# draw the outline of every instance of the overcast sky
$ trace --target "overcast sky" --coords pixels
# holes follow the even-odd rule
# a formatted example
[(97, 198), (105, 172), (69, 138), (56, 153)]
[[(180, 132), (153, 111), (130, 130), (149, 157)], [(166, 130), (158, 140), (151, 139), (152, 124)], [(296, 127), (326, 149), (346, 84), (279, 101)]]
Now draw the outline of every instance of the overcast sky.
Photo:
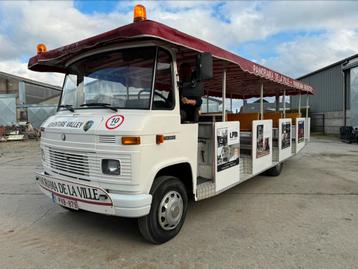
[(22, 1), (0, 1), (0, 71), (6, 72), (58, 85), (61, 84), (62, 76), (35, 72), (27, 70), (27, 60), (36, 53), (36, 44), (44, 42), (49, 50), (132, 22), (132, 8), (137, 3), (143, 3), (147, 8), (148, 19), (156, 20), (190, 34), (225, 48), (250, 60), (255, 61), (291, 77), (298, 77), (346, 57), (358, 53), (358, 1), (287, 1), (264, 2), (238, 1), (160, 1), (145, 2), (89, 1), (56, 1), (48, 2), (36, 1), (32, 2)]

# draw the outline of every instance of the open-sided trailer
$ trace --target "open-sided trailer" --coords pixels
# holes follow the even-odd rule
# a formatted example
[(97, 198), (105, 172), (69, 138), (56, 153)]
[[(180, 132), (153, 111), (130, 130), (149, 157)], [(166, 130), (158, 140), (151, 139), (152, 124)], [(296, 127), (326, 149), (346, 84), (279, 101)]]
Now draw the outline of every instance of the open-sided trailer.
[[(267, 113), (263, 107), (263, 97), (269, 96), (276, 97), (277, 104), (281, 95), (284, 103), (287, 95), (313, 94), (313, 89), (309, 86), (194, 37), (157, 22), (146, 20), (144, 7), (139, 5), (135, 10), (135, 22), (87, 39), (50, 51), (41, 43), (38, 47), (38, 54), (29, 60), (29, 70), (44, 72), (57, 72), (66, 74), (58, 112), (43, 123), (41, 145), (43, 172), (36, 174), (36, 181), (42, 191), (56, 203), (74, 211), (80, 209), (105, 214), (138, 218), (139, 228), (144, 237), (154, 243), (163, 243), (174, 237), (183, 226), (189, 198), (196, 201), (216, 195), (262, 172), (278, 175), (285, 160), (300, 151), (309, 141), (309, 119), (307, 113), (302, 117), (301, 112), (288, 114), (285, 107)], [(235, 99), (260, 98), (260, 113), (234, 113), (225, 110), (225, 104), (220, 114), (201, 114), (198, 123), (181, 123), (178, 67), (183, 63), (189, 63), (196, 66), (196, 83), (203, 83), (205, 96), (220, 97), (224, 105), (226, 98)]]

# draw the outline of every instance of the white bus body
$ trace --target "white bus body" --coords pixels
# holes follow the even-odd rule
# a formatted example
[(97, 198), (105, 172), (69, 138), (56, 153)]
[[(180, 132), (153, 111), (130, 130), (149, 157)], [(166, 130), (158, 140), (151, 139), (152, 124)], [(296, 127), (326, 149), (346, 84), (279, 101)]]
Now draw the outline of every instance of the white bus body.
[[(300, 151), (309, 140), (310, 121), (306, 114), (306, 118), (280, 116), (280, 119), (265, 119), (263, 108), (264, 85), (262, 77), (282, 88), (270, 88), (267, 92), (273, 96), (286, 95), (286, 86), (290, 88), (293, 95), (307, 86), (245, 60), (228, 54), (230, 61), (216, 55), (214, 66), (222, 69), (222, 101), (223, 105), (227, 94), (235, 94), (230, 86), (231, 92), (227, 93), (227, 77), (232, 80), (232, 75), (219, 60), (225, 62), (242, 61), (241, 67), (234, 72), (246, 72), (244, 68), (253, 68), (250, 72), (252, 96), (262, 95), (260, 117), (246, 122), (238, 120), (224, 109), (221, 114), (209, 113), (201, 115), (198, 122), (182, 122), (180, 107), (181, 100), (178, 69), (184, 58), (196, 60), (198, 81), (206, 80), (206, 88), (218, 84), (218, 71), (213, 70), (213, 60), (209, 54), (202, 54), (200, 50), (178, 44), (174, 39), (181, 36), (186, 43), (188, 36), (178, 32), (169, 37), (173, 40), (163, 39), (159, 34), (172, 31), (166, 26), (153, 22), (144, 22), (130, 25), (136, 32), (143, 24), (159, 30), (157, 39), (149, 40), (152, 36), (139, 34), (139, 40), (117, 41), (121, 44), (99, 45), (88, 39), (83, 47), (84, 52), (79, 52), (80, 42), (45, 54), (42, 46), (39, 55), (30, 59), (29, 68), (36, 71), (51, 71), (67, 73), (58, 112), (43, 123), (41, 129), (41, 147), (43, 171), (36, 174), (36, 181), (39, 187), (53, 202), (73, 211), (84, 210), (109, 215), (139, 218), (139, 228), (144, 237), (154, 243), (163, 243), (174, 237), (180, 230), (184, 221), (189, 198), (196, 201), (214, 196), (254, 176), (266, 171), (272, 175), (279, 175), (284, 161)], [(213, 53), (225, 55), (226, 51), (218, 51), (216, 47), (197, 39), (192, 39), (200, 46), (211, 49)], [(126, 26), (118, 29), (129, 35)], [(179, 49), (185, 48), (188, 56)], [(257, 82), (252, 72), (257, 72)], [(97, 36), (99, 41), (106, 36)], [(217, 85), (213, 91), (217, 95)], [(165, 87), (164, 93), (160, 88)]]

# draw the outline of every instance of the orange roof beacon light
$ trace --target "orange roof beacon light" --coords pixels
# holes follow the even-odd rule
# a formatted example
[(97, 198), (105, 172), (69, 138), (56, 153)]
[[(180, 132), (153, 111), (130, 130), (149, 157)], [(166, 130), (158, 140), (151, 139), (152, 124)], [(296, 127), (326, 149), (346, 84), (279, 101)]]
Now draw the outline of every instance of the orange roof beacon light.
[(147, 19), (146, 12), (146, 10), (144, 6), (139, 4), (137, 4), (134, 8), (134, 19), (133, 21), (135, 22), (142, 21)]
[(45, 45), (46, 44), (41, 43), (37, 45), (37, 54), (39, 54), (43, 53), (47, 51), (47, 49)]

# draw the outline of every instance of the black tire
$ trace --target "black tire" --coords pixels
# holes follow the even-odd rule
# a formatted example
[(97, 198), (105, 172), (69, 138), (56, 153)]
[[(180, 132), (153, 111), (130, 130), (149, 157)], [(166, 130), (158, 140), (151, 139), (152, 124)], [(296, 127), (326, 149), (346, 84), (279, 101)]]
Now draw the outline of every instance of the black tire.
[(272, 176), (275, 177), (280, 175), (283, 167), (283, 163), (281, 162), (279, 163), (275, 166), (266, 171), (265, 172), (264, 174), (268, 176)]
[[(151, 242), (155, 244), (161, 244), (166, 242), (173, 238), (178, 234), (182, 227), (184, 222), (187, 210), (188, 204), (188, 198), (185, 186), (178, 178), (171, 176), (161, 176), (156, 178), (153, 184), (150, 192), (152, 195), (152, 202), (150, 212), (147, 216), (142, 217), (138, 219), (138, 223), (139, 229), (144, 238)], [(178, 201), (182, 201), (182, 210), (178, 209), (181, 214), (179, 212), (178, 216), (180, 216), (177, 224), (174, 228), (168, 227), (172, 230), (167, 230), (162, 227), (164, 223), (160, 224), (159, 215), (159, 209), (163, 212), (163, 208), (161, 208), (161, 203), (167, 201), (163, 199), (170, 194), (174, 194), (174, 193), (178, 196), (172, 199), (178, 199), (179, 196), (181, 196)]]

